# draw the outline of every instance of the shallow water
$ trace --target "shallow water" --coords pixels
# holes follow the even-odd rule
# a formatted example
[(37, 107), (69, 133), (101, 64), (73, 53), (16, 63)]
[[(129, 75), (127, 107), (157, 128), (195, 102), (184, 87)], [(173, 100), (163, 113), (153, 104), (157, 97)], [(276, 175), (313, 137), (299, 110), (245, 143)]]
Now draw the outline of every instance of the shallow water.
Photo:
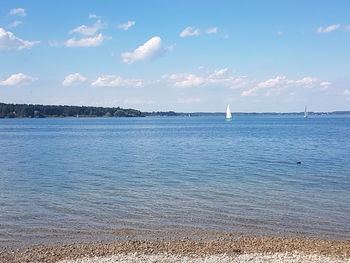
[(340, 239), (350, 238), (350, 116), (311, 116), (307, 119), (297, 116), (237, 116), (236, 120), (228, 122), (221, 117), (116, 118), (15, 119), (0, 119), (0, 243), (34, 241), (47, 238), (72, 238), (82, 233), (97, 233), (123, 228), (141, 230), (190, 230), (236, 232), (280, 235), (284, 233)]

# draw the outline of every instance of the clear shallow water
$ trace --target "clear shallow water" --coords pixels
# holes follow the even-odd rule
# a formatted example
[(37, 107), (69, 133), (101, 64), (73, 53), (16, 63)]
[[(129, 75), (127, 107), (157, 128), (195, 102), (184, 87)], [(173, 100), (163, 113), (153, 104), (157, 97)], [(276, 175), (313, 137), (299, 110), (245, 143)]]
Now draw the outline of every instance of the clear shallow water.
[(100, 232), (123, 228), (142, 230), (194, 230), (238, 232), (265, 234), (291, 233), (296, 235), (319, 236), (331, 238), (350, 238), (350, 116), (311, 116), (308, 120), (297, 116), (238, 116), (235, 121), (227, 122), (220, 117), (196, 117), (142, 118), (0, 119), (0, 242), (38, 240), (42, 238), (69, 238), (84, 232)]

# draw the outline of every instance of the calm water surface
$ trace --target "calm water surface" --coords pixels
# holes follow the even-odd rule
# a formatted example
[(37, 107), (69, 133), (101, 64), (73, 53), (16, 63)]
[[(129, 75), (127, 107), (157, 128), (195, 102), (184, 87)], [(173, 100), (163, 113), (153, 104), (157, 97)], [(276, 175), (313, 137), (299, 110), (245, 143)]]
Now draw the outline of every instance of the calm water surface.
[(350, 237), (350, 116), (311, 116), (307, 119), (297, 116), (272, 116), (238, 116), (235, 121), (227, 122), (221, 117), (118, 118), (14, 119), (0, 119), (0, 243), (12, 242), (33, 241), (52, 236), (68, 238), (81, 233), (97, 233), (123, 228), (141, 230), (194, 230), (274, 234), (285, 233), (341, 239)]

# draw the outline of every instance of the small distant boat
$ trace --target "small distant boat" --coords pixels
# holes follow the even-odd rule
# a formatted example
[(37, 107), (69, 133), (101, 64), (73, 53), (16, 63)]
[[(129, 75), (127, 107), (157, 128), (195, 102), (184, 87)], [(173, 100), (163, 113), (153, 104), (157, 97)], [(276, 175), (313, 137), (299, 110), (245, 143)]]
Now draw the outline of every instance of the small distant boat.
[(232, 120), (232, 117), (230, 109), (230, 105), (227, 105), (226, 114), (226, 120)]
[(304, 118), (308, 118), (308, 116), (307, 107), (305, 106), (304, 114)]

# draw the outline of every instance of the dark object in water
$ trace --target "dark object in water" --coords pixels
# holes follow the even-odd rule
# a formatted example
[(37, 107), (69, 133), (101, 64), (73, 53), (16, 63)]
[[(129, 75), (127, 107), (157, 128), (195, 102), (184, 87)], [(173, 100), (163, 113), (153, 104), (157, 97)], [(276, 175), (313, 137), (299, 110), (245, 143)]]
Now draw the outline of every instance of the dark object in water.
[(301, 161), (298, 161), (297, 164), (301, 164)]

